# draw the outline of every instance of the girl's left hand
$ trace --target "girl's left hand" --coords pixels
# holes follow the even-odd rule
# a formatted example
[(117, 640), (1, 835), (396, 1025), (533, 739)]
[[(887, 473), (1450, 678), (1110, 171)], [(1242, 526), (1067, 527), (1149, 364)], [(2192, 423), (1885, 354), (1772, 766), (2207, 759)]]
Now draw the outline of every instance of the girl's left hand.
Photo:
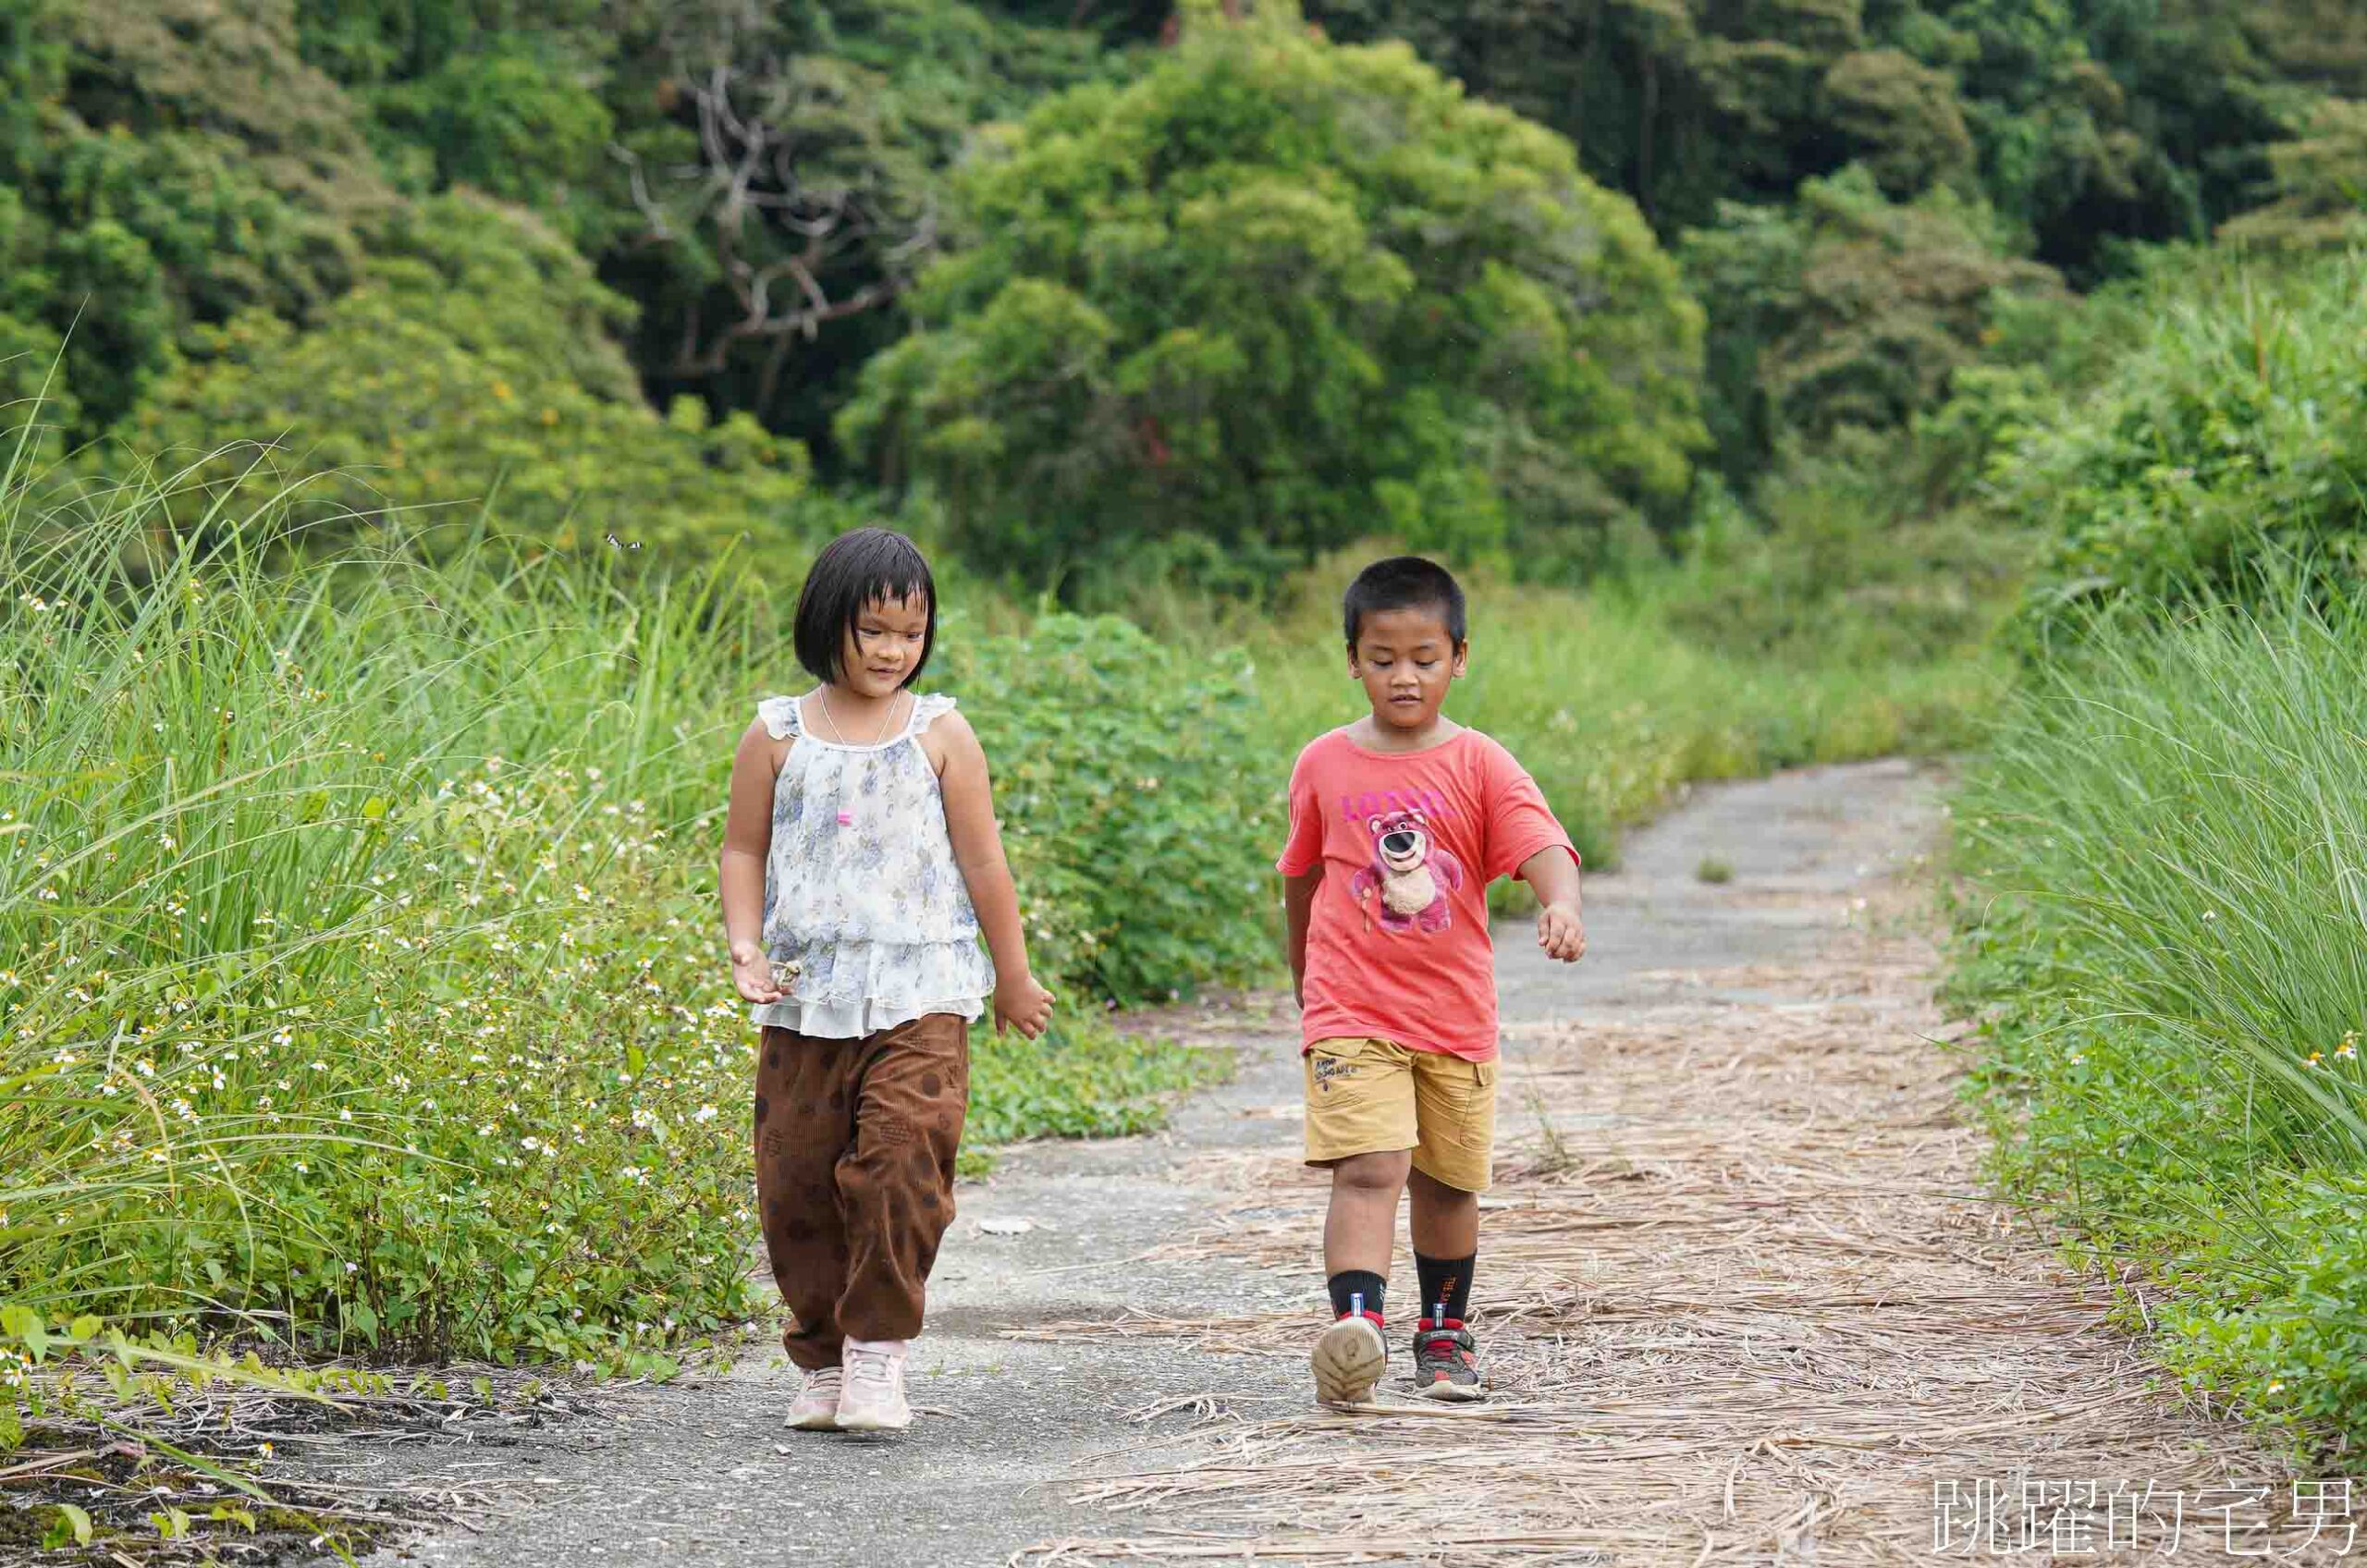
[(1587, 943), (1581, 918), (1576, 910), (1558, 904), (1547, 904), (1540, 909), (1538, 918), (1539, 943), (1550, 957), (1564, 962), (1575, 962), (1584, 954)]
[(1026, 973), (998, 980), (991, 1000), (995, 1031), (1000, 1035), (1007, 1023), (1031, 1041), (1038, 1037), (1048, 1025), (1055, 997)]
[(744, 1000), (763, 1004), (779, 1001), (786, 993), (777, 981), (767, 955), (759, 948), (731, 953), (731, 965), (735, 988)]

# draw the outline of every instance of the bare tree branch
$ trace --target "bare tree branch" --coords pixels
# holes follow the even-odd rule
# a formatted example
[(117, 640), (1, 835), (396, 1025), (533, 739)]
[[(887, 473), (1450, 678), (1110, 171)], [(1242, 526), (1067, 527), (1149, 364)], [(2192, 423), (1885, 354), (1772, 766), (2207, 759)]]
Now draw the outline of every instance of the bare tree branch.
[(670, 372), (679, 375), (709, 375), (724, 370), (742, 343), (773, 343), (762, 370), (760, 400), (768, 399), (783, 368), (782, 348), (792, 339), (811, 342), (824, 325), (878, 307), (904, 291), (937, 248), (938, 227), (934, 202), (916, 179), (899, 188), (888, 128), (877, 119), (877, 105), (818, 63), (794, 57), (774, 58), (758, 68), (731, 63), (727, 55), (703, 69), (682, 71), (679, 87), (688, 98), (701, 159), (696, 166), (668, 171), (664, 186), (655, 184), (641, 159), (619, 148), (648, 244), (707, 241), (722, 288), (734, 306), (730, 319), (705, 327), (695, 308), (688, 312)]

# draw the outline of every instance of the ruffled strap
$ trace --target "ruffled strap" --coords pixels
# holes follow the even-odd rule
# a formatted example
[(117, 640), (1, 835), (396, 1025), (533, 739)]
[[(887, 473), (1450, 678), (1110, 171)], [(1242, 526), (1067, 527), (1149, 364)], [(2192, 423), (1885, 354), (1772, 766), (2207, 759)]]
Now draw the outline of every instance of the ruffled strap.
[(803, 730), (796, 697), (789, 696), (772, 696), (760, 701), (757, 706), (757, 715), (772, 739), (779, 740), (801, 734)]
[(948, 693), (915, 694), (914, 712), (905, 733), (916, 736), (927, 728), (936, 718), (956, 708), (956, 699)]

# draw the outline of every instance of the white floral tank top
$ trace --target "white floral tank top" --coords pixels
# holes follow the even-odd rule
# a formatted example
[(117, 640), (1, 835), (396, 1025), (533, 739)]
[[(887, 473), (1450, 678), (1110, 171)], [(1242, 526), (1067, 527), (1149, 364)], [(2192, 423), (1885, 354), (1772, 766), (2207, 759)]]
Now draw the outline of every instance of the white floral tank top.
[(772, 962), (799, 966), (781, 1000), (752, 1007), (752, 1021), (828, 1038), (861, 1036), (934, 1011), (977, 1017), (994, 986), (994, 968), (979, 943), (979, 924), (950, 842), (938, 777), (917, 736), (956, 703), (950, 695), (916, 696), (906, 728), (891, 740), (869, 747), (819, 740), (806, 731), (798, 698), (774, 696), (758, 703), (757, 714), (773, 739), (795, 738), (775, 784), (761, 939)]

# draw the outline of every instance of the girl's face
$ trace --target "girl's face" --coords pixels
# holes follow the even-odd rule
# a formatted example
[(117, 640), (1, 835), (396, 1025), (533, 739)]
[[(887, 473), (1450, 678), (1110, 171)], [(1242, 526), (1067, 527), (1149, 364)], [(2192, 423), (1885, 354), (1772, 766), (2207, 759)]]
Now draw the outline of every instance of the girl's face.
[(840, 684), (854, 694), (882, 700), (900, 689), (926, 649), (929, 606), (925, 595), (871, 600), (862, 609), (842, 638)]

